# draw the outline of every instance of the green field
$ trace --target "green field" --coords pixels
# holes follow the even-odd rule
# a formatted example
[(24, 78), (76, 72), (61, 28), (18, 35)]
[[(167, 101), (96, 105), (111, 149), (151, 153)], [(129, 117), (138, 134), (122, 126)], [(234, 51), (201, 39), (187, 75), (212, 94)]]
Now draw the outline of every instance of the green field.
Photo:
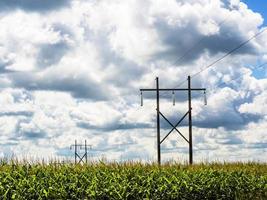
[(267, 199), (267, 165), (255, 163), (211, 164), (202, 164), (190, 166), (177, 164), (167, 164), (161, 167), (152, 164), (130, 163), (119, 164), (115, 163), (106, 164), (101, 162), (93, 164), (83, 165), (65, 164), (61, 165), (53, 163), (47, 164), (28, 164), (8, 163), (3, 161), (0, 165), (0, 193), (1, 199), (115, 199), (180, 199), (196, 199), (200, 200), (205, 199), (225, 199), (229, 200), (234, 199)]

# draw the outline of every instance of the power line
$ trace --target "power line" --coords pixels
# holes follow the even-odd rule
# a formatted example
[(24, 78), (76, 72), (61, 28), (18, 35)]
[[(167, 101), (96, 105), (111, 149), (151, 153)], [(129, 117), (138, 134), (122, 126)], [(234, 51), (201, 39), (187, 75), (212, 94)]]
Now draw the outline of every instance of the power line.
[[(248, 71), (247, 73), (245, 73), (239, 76), (229, 80), (226, 82), (229, 82), (240, 79), (241, 77), (249, 73)], [(267, 61), (266, 63), (261, 64), (258, 66), (252, 69), (254, 70), (262, 68), (263, 66), (267, 65)], [(225, 82), (222, 83), (216, 86), (219, 87), (223, 85), (227, 83)]]
[[(202, 69), (196, 73), (191, 75), (192, 78), (198, 75), (206, 70), (210, 68), (220, 61), (227, 57), (236, 51), (244, 46), (252, 40), (254, 39), (263, 33), (267, 30), (267, 28), (266, 28), (262, 30), (251, 37), (247, 40), (243, 42), (233, 49), (231, 50), (227, 53), (218, 59), (214, 61), (210, 64), (206, 66)], [(184, 84), (187, 80), (185, 80), (181, 82), (176, 86), (174, 87), (176, 88)]]
[[(193, 45), (188, 49), (187, 50), (184, 54), (179, 57), (173, 64), (174, 65), (175, 65), (180, 61), (186, 56), (197, 46), (203, 42), (206, 38), (206, 36), (201, 37), (194, 45)], [(222, 25), (228, 20), (229, 16), (228, 14), (227, 17), (218, 24), (219, 27), (221, 27), (221, 25)], [(182, 82), (181, 86), (183, 83), (186, 82), (186, 80)], [(161, 95), (167, 92), (164, 92), (160, 95), (163, 96), (165, 95)], [(175, 88), (180, 86), (180, 85), (178, 86), (175, 87)]]
[[(187, 49), (185, 53), (178, 58), (178, 59), (172, 64), (175, 65), (180, 61), (184, 59), (182, 58), (185, 58), (193, 49), (201, 44), (206, 38), (205, 34), (203, 37), (202, 37), (195, 43), (189, 48)], [(226, 22), (229, 16), (229, 14), (225, 19), (218, 24), (219, 27)]]
[[(206, 39), (206, 36), (204, 36), (200, 38), (196, 43), (186, 50), (186, 52), (177, 59), (172, 65), (175, 65), (180, 61), (186, 56), (196, 47), (200, 44)], [(225, 19), (221, 21), (218, 25), (220, 27), (227, 21), (230, 16), (230, 14), (228, 14), (226, 18), (225, 16)], [(175, 86), (175, 88), (180, 86), (181, 85), (188, 80), (184, 80), (186, 81), (180, 82), (182, 83), (177, 86)], [(166, 93), (168, 92), (162, 92), (161, 96), (162, 95), (163, 97), (165, 93)]]
[[(224, 85), (231, 82), (235, 80), (239, 80), (241, 78), (245, 75), (249, 73), (250, 72), (245, 72), (247, 73), (244, 73), (237, 77), (235, 77), (225, 82), (223, 82), (219, 84), (216, 86), (217, 88), (222, 86), (223, 85)], [(253, 70), (259, 69), (266, 65), (267, 65), (267, 62), (266, 62), (262, 64), (261, 64), (256, 67), (253, 68)], [(210, 95), (215, 93), (214, 89), (211, 93), (208, 94)], [(212, 89), (211, 87), (207, 90)]]
[(263, 33), (267, 30), (267, 28), (265, 29), (264, 29), (251, 37), (247, 40), (236, 47), (230, 51), (220, 58), (216, 60), (204, 68), (202, 69), (198, 72), (192, 75), (192, 77), (196, 76), (206, 70), (211, 67), (217, 63), (230, 55), (239, 49), (244, 46), (252, 40), (257, 37)]

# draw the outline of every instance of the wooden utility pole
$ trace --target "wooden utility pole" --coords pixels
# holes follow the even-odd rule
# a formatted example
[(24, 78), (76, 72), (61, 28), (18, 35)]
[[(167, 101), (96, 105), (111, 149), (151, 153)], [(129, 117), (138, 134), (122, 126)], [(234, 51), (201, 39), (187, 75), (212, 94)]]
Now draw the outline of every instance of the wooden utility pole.
[(159, 81), (157, 76), (156, 79), (156, 84), (157, 100), (157, 148), (158, 160), (158, 164), (161, 164), (161, 156), (160, 141), (160, 112), (159, 108), (160, 110), (159, 105)]
[(191, 97), (191, 79), (189, 75), (188, 77), (188, 119), (189, 125), (188, 123), (189, 127), (189, 163), (192, 164), (193, 164), (193, 152), (192, 135), (192, 114)]

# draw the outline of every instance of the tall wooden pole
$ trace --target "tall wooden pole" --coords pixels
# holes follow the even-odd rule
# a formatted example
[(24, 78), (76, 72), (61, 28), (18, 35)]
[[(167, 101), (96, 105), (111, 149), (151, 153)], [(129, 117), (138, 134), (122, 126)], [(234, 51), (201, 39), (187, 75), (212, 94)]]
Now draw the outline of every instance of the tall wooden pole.
[(160, 142), (160, 118), (159, 103), (159, 80), (157, 76), (156, 79), (156, 93), (157, 99), (156, 97), (157, 101), (157, 148), (158, 162), (159, 166), (161, 163), (161, 157)]
[(193, 151), (192, 134), (192, 114), (191, 97), (191, 78), (192, 77), (188, 76), (188, 109), (189, 115), (188, 113), (189, 127), (189, 162), (191, 166), (193, 163)]
[(88, 161), (87, 158), (87, 143), (85, 139), (85, 155), (86, 165)]
[(75, 164), (77, 164), (77, 140), (75, 140)]

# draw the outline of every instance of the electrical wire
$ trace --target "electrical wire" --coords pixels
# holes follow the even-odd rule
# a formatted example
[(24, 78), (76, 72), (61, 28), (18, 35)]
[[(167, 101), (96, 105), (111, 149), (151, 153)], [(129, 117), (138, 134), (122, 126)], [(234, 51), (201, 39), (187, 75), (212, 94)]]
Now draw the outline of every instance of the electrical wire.
[[(244, 75), (248, 74), (251, 72), (247, 72), (245, 73), (244, 73), (237, 77), (235, 77), (225, 82), (223, 82), (217, 85), (216, 87), (218, 88), (224, 85), (233, 81), (241, 79)], [(266, 64), (267, 66), (267, 62), (266, 62), (262, 64), (261, 64), (256, 67), (253, 68), (253, 70), (259, 69), (265, 66)], [(209, 96), (215, 93), (214, 89), (210, 94), (209, 92)], [(211, 86), (210, 89), (211, 90), (212, 90)]]
[(207, 66), (202, 69), (198, 72), (190, 76), (192, 77), (192, 78), (198, 75), (204, 71), (211, 67), (217, 63), (230, 55), (244, 46), (252, 40), (254, 39), (263, 33), (267, 30), (267, 28), (266, 28), (262, 30), (256, 34), (251, 37), (247, 40), (242, 43), (227, 53), (223, 56), (213, 62)]
[[(217, 85), (217, 87), (221, 87), (221, 86), (226, 84), (235, 80), (239, 80), (241, 78), (245, 75), (251, 72), (247, 72), (239, 76), (229, 80), (226, 82), (220, 83), (222, 84)], [(259, 69), (266, 65), (267, 65), (267, 61), (266, 63), (261, 64), (258, 66), (252, 69), (254, 70)]]
[[(183, 58), (184, 58), (193, 50), (203, 42), (206, 38), (205, 34), (204, 36), (200, 38), (197, 42), (188, 49), (187, 49), (185, 53), (178, 58), (173, 64), (174, 65), (178, 64), (179, 61), (183, 60)], [(229, 16), (229, 14), (225, 19), (218, 24), (219, 27), (226, 22)]]
[[(206, 36), (204, 36), (200, 38), (196, 43), (186, 50), (186, 52), (177, 59), (172, 65), (174, 65), (178, 64), (179, 61), (183, 60), (183, 58), (185, 58), (191, 51), (192, 53), (192, 50), (201, 44), (206, 38)], [(220, 27), (227, 21), (230, 15), (228, 13), (227, 17), (223, 18), (225, 19), (221, 21), (218, 25)], [(160, 94), (161, 96), (165, 93), (168, 93), (166, 92), (167, 91), (163, 92)], [(184, 83), (183, 81), (181, 85)], [(179, 85), (180, 86), (175, 86), (177, 87), (181, 86)]]
[[(252, 40), (264, 33), (267, 29), (266, 27), (265, 29), (263, 29), (259, 32), (255, 34), (251, 37), (245, 41), (240, 44), (236, 47), (231, 50), (218, 59), (217, 59), (210, 64), (204, 67), (204, 68), (197, 72), (191, 75), (191, 78), (195, 77), (205, 71), (213, 66), (217, 63), (219, 62), (225, 58), (229, 56), (233, 53), (235, 52), (247, 44)], [(177, 88), (184, 84), (187, 80), (186, 78), (185, 80), (181, 82), (173, 88)]]

